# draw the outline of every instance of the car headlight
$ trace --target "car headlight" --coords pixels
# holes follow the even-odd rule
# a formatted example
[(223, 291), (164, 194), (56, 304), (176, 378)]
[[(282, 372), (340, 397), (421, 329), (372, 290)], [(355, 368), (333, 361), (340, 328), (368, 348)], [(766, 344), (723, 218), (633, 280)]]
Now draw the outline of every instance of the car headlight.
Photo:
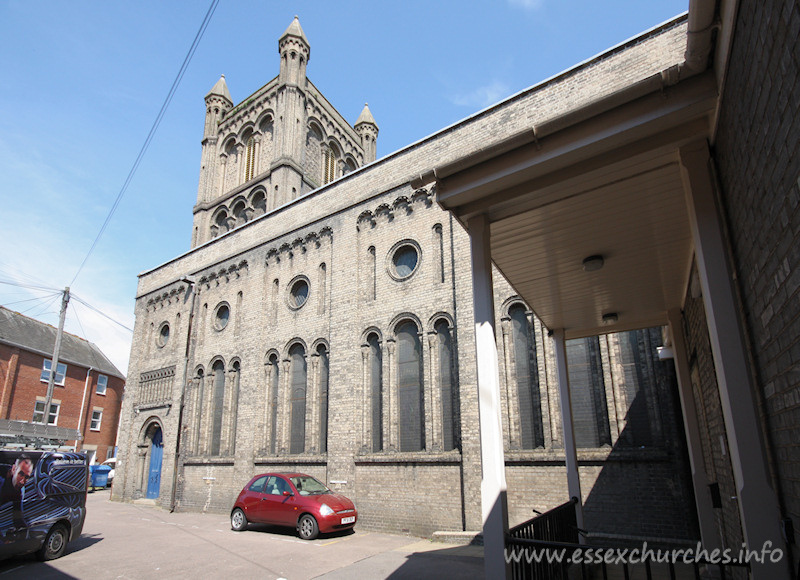
[(328, 516), (333, 514), (334, 512), (327, 504), (323, 503), (322, 505), (321, 503), (320, 514), (323, 516)]

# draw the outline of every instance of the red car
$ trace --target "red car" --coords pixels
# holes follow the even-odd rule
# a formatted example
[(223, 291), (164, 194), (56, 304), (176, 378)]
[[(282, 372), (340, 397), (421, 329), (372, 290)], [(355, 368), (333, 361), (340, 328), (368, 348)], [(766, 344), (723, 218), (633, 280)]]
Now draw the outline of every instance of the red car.
[(231, 526), (234, 531), (244, 531), (250, 522), (279, 525), (295, 528), (302, 539), (310, 540), (315, 538), (320, 532), (325, 533), (349, 529), (355, 526), (358, 516), (353, 502), (346, 497), (332, 491), (314, 477), (300, 473), (267, 473), (258, 475), (251, 479), (239, 494), (231, 512)]

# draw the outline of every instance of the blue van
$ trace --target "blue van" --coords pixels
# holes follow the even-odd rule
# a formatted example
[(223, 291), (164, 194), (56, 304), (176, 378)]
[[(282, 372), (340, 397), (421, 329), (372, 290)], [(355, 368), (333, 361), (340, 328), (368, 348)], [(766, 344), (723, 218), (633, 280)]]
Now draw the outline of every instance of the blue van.
[(87, 484), (89, 471), (87, 457), (82, 453), (35, 451), (16, 451), (0, 450), (0, 559), (36, 551), (41, 560), (51, 560), (64, 554), (68, 542), (77, 539), (81, 534), (85, 519)]

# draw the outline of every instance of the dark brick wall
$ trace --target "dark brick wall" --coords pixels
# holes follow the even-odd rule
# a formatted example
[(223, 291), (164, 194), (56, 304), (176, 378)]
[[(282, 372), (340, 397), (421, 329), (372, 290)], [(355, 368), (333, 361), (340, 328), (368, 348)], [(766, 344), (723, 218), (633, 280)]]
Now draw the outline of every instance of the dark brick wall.
[(694, 402), (698, 418), (704, 465), (709, 484), (718, 484), (722, 506), (714, 509), (715, 522), (724, 547), (739, 548), (743, 540), (735, 483), (727, 446), (727, 438), (708, 331), (708, 324), (696, 268), (692, 276), (692, 281), (684, 303), (684, 332), (688, 353)]
[(734, 263), (757, 380), (758, 397), (765, 402), (762, 411), (770, 448), (769, 458), (777, 475), (778, 493), (785, 514), (793, 517), (795, 529), (800, 528), (800, 298), (800, 218), (798, 180), (800, 172), (800, 91), (800, 4), (774, 0), (746, 0), (740, 2), (727, 80), (724, 90), (715, 154), (721, 187), (722, 204), (728, 223)]

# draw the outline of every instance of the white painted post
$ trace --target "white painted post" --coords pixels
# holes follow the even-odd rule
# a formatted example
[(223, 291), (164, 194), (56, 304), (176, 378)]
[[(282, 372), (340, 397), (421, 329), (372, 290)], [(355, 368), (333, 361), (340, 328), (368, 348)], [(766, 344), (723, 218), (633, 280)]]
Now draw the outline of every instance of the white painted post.
[(681, 314), (680, 309), (673, 309), (668, 312), (670, 336), (674, 354), (673, 360), (675, 367), (689, 458), (698, 519), (703, 547), (710, 551), (721, 547), (716, 526), (716, 520), (712, 504), (708, 478), (705, 469), (697, 412), (695, 404), (685, 341), (682, 333)]
[[(584, 529), (584, 524), (581, 489), (578, 466), (573, 421), (567, 365), (566, 343), (563, 329), (553, 330), (553, 337), (556, 362), (564, 447), (567, 476), (568, 490), (570, 498), (577, 498), (576, 515), (578, 528)], [(586, 540), (580, 535), (581, 544)]]
[(700, 141), (680, 148), (680, 160), (691, 228), (702, 289), (711, 345), (736, 488), (743, 533), (748, 549), (761, 551), (769, 541), (771, 550), (783, 549), (784, 559), (778, 564), (750, 562), (753, 580), (790, 578), (789, 565), (779, 523), (781, 517), (776, 493), (771, 485), (750, 370), (748, 366), (748, 355), (740, 325), (722, 226), (715, 199), (715, 187), (710, 168), (710, 156), (706, 142)]
[(505, 558), (505, 535), (508, 529), (507, 501), (500, 399), (498, 360), (496, 341), (488, 219), (484, 214), (469, 220), (468, 227), (471, 247), (473, 292), (480, 427), (482, 476), (481, 489), (485, 574), (487, 578), (508, 578), (510, 570)]

